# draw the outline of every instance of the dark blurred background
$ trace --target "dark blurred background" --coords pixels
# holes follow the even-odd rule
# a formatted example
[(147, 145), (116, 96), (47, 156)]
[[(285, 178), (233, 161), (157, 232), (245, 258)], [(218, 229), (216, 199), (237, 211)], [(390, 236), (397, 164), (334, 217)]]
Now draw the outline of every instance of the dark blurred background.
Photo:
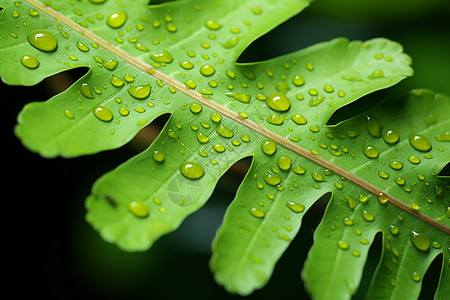
[[(201, 210), (189, 217), (177, 231), (160, 239), (149, 251), (142, 253), (124, 253), (115, 246), (104, 242), (85, 221), (84, 201), (96, 179), (149, 145), (167, 118), (162, 117), (146, 128), (131, 142), (122, 148), (90, 156), (67, 160), (60, 158), (48, 160), (26, 150), (13, 133), (17, 114), (26, 103), (33, 101), (44, 101), (65, 88), (85, 73), (85, 68), (52, 77), (33, 87), (10, 87), (0, 83), (4, 112), (1, 119), (2, 123), (4, 169), (2, 220), (2, 293), (8, 299), (16, 299), (31, 294), (37, 298), (56, 299), (239, 299), (244, 297), (229, 294), (214, 282), (208, 263), (211, 254), (210, 245), (224, 213), (248, 167), (250, 160), (244, 160), (234, 166), (220, 181), (213, 196)], [(377, 37), (384, 37), (400, 42), (413, 60), (414, 76), (389, 89), (375, 93), (360, 100), (335, 115), (336, 120), (348, 117), (348, 113), (365, 109), (386, 96), (404, 93), (412, 88), (427, 88), (450, 95), (450, 2), (446, 0), (369, 0), (363, 1), (341, 0), (318, 0), (302, 13), (259, 39), (245, 51), (239, 61), (243, 62), (261, 60), (284, 54), (337, 37), (346, 37), (352, 40), (365, 40)], [(269, 283), (262, 289), (250, 295), (247, 299), (308, 299), (300, 277), (300, 271), (312, 242), (313, 230), (320, 220), (327, 199), (322, 199), (305, 216), (301, 231), (279, 262)], [(379, 257), (381, 240), (377, 238), (366, 266), (363, 281), (354, 299), (362, 299)], [(424, 278), (421, 299), (431, 299), (436, 287), (442, 259), (435, 261)]]

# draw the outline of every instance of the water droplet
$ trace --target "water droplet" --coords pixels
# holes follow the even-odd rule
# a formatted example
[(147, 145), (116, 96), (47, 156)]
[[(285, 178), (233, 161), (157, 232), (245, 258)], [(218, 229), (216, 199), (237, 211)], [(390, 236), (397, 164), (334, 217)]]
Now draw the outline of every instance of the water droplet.
[(288, 156), (283, 155), (278, 159), (277, 164), (280, 169), (286, 171), (290, 169), (291, 167), (292, 162), (290, 157)]
[(397, 170), (399, 170), (403, 168), (403, 163), (397, 161), (393, 161), (389, 163), (389, 165), (392, 169)]
[(165, 156), (163, 153), (157, 150), (155, 150), (152, 155), (152, 157), (156, 162), (160, 163), (164, 162)]
[(148, 216), (149, 212), (148, 208), (145, 203), (144, 203), (140, 201), (132, 201), (129, 205), (129, 209), (135, 216), (143, 218), (144, 217)]
[(383, 138), (386, 143), (390, 144), (394, 144), (398, 142), (399, 140), (399, 133), (398, 131), (394, 129), (389, 129), (391, 130), (387, 130), (383, 135)]
[(291, 116), (291, 120), (295, 123), (299, 125), (303, 125), (307, 123), (307, 121), (303, 115), (299, 114), (295, 114)]
[(180, 171), (182, 175), (189, 179), (197, 179), (201, 178), (204, 174), (204, 170), (202, 166), (199, 164), (195, 162), (184, 162), (180, 167)]
[(65, 116), (69, 118), (70, 119), (74, 119), (75, 117), (75, 115), (73, 114), (74, 113), (68, 110), (65, 110), (64, 112)]
[(384, 203), (388, 202), (389, 199), (388, 196), (384, 193), (381, 192), (377, 194), (377, 199), (378, 199), (380, 203), (384, 204)]
[(34, 47), (39, 50), (46, 52), (52, 52), (56, 50), (58, 44), (57, 40), (53, 34), (49, 31), (42, 29), (38, 29), (40, 30), (35, 30), (29, 33), (27, 37), (28, 42)]
[(275, 186), (281, 183), (282, 179), (279, 175), (274, 175), (270, 173), (267, 173), (263, 178), (266, 183), (270, 185)]
[(127, 18), (127, 13), (122, 11), (121, 12), (117, 12), (110, 14), (106, 20), (106, 21), (109, 26), (113, 28), (118, 28), (120, 27), (126, 22)]
[(217, 30), (221, 28), (222, 27), (221, 24), (214, 20), (209, 20), (205, 22), (205, 25), (208, 29), (213, 30)]
[(267, 106), (273, 110), (283, 112), (289, 110), (290, 106), (290, 101), (288, 97), (285, 94), (281, 93), (275, 93), (266, 98), (266, 102)]
[(226, 95), (226, 96), (234, 99), (244, 103), (249, 103), (251, 99), (252, 96), (248, 94), (242, 93), (236, 93), (228, 92), (224, 94)]
[(378, 138), (382, 136), (382, 126), (374, 116), (367, 115), (366, 118), (365, 122), (365, 126), (368, 132), (374, 137)]
[(413, 272), (411, 276), (412, 280), (416, 282), (419, 282), (421, 278), (420, 274), (416, 272)]
[(419, 164), (420, 162), (420, 158), (416, 156), (413, 155), (408, 157), (408, 161), (409, 161), (414, 164)]
[(313, 179), (317, 182), (322, 182), (326, 181), (324, 177), (322, 177), (324, 176), (316, 172), (313, 172), (312, 175)]
[(304, 211), (305, 210), (305, 206), (301, 204), (296, 203), (291, 201), (287, 201), (286, 204), (287, 207), (291, 210), (296, 213), (300, 213)]
[(412, 243), (415, 247), (421, 251), (426, 252), (429, 250), (430, 245), (430, 241), (427, 236), (424, 235), (415, 231), (411, 231), (410, 234), (410, 239)]
[(271, 124), (275, 125), (279, 125), (283, 124), (283, 118), (280, 116), (275, 114), (271, 114), (273, 115), (268, 116), (267, 121), (268, 122)]
[(194, 66), (194, 64), (188, 61), (184, 61), (180, 63), (180, 66), (184, 68), (185, 69), (192, 69)]
[(222, 123), (217, 127), (216, 132), (223, 137), (228, 138), (230, 138), (234, 136), (234, 132), (230, 129), (229, 129), (222, 124), (224, 123)]
[(212, 112), (210, 117), (213, 122), (217, 123), (221, 121), (222, 117), (221, 115), (216, 112)]
[(83, 52), (87, 52), (91, 49), (90, 48), (81, 42), (79, 41), (77, 41), (76, 45), (79, 50)]
[(276, 152), (277, 148), (277, 147), (276, 143), (270, 140), (265, 140), (261, 145), (261, 150), (267, 155), (272, 155)]
[(239, 41), (240, 40), (239, 37), (234, 36), (232, 37), (231, 37), (226, 41), (222, 43), (221, 44), (223, 48), (228, 49), (235, 47)]
[(109, 70), (113, 70), (117, 67), (118, 63), (119, 62), (113, 59), (109, 59), (109, 60), (103, 62), (102, 64), (105, 68)]
[(111, 121), (113, 119), (113, 115), (111, 111), (107, 108), (103, 106), (97, 106), (93, 111), (94, 114), (99, 120), (107, 122)]
[(292, 168), (292, 170), (295, 174), (302, 175), (306, 173), (306, 170), (304, 168), (297, 166), (296, 166)]
[(365, 210), (364, 209), (361, 213), (362, 216), (366, 221), (370, 222), (374, 221), (374, 217), (373, 214), (372, 214)]
[(436, 140), (442, 142), (450, 142), (450, 131), (446, 131), (446, 132), (439, 134), (435, 136)]
[(417, 150), (424, 152), (430, 151), (432, 147), (430, 141), (424, 136), (420, 134), (416, 134), (418, 135), (411, 135), (409, 139), (411, 146)]
[(137, 99), (146, 99), (150, 94), (151, 90), (151, 86), (147, 83), (147, 84), (136, 86), (130, 86), (128, 90), (128, 93), (132, 96)]
[(110, 83), (114, 86), (117, 87), (121, 87), (124, 83), (124, 81), (120, 78), (113, 75), (110, 79)]
[(318, 96), (311, 98), (311, 100), (309, 101), (309, 105), (310, 107), (317, 106), (322, 103), (325, 99), (325, 97), (323, 96)]
[(343, 250), (347, 250), (349, 247), (348, 243), (344, 242), (346, 241), (339, 240), (337, 244), (338, 247)]
[(30, 69), (34, 69), (38, 67), (39, 66), (39, 62), (37, 58), (35, 56), (31, 55), (25, 55), (20, 58), (20, 62), (26, 67)]
[(407, 182), (406, 181), (404, 178), (400, 177), (399, 177), (395, 179), (395, 182), (399, 185), (403, 185)]
[(363, 148), (363, 153), (369, 158), (374, 159), (378, 157), (379, 155), (379, 150), (374, 146), (370, 146), (370, 145)]
[(376, 71), (372, 71), (374, 72), (367, 77), (370, 79), (374, 79), (383, 78), (384, 76), (384, 74), (382, 70), (374, 70)]
[(206, 64), (200, 67), (200, 73), (205, 76), (210, 76), (214, 74), (215, 73), (215, 69), (212, 65), (208, 64)]
[(259, 218), (263, 218), (265, 215), (265, 213), (259, 209), (257, 208), (253, 208), (251, 209), (250, 210), (250, 214), (254, 216), (255, 217)]
[(303, 77), (299, 75), (297, 75), (292, 78), (292, 83), (297, 86), (302, 86), (305, 82)]
[(351, 219), (346, 217), (343, 219), (343, 223), (347, 226), (352, 226), (354, 225), (354, 221)]
[(195, 114), (197, 114), (201, 112), (202, 110), (202, 105), (200, 103), (194, 102), (192, 103), (191, 103), (189, 107), (191, 112)]
[(399, 228), (397, 226), (393, 225), (392, 224), (389, 228), (390, 233), (394, 235), (398, 235), (399, 231)]
[(119, 109), (119, 113), (123, 116), (125, 116), (129, 115), (130, 112), (128, 108), (124, 107), (120, 107)]
[(201, 133), (203, 132), (198, 131), (196, 136), (198, 141), (203, 144), (207, 143), (208, 141), (209, 143), (209, 137), (205, 134)]
[(195, 81), (191, 79), (189, 79), (185, 81), (185, 83), (188, 88), (195, 89), (196, 87), (197, 86)]
[(156, 62), (161, 63), (170, 63), (173, 61), (173, 57), (172, 56), (169, 52), (163, 51), (164, 52), (159, 52), (151, 54), (150, 57), (150, 58)]
[(389, 178), (389, 173), (388, 173), (384, 171), (380, 171), (378, 174), (381, 178), (385, 179)]

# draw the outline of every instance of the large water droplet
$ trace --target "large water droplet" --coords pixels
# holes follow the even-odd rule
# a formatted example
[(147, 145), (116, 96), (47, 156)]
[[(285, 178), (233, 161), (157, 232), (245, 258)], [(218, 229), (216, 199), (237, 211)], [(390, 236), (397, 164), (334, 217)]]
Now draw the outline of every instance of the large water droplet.
[(291, 158), (288, 156), (283, 155), (278, 159), (277, 164), (280, 169), (286, 171), (290, 169), (292, 162)]
[(389, 129), (391, 130), (387, 130), (383, 135), (383, 138), (386, 143), (390, 144), (394, 144), (398, 142), (399, 140), (399, 135), (398, 131), (394, 129)]
[(214, 74), (215, 73), (215, 69), (212, 65), (208, 64), (206, 64), (200, 67), (200, 73), (205, 76), (210, 76)]
[(109, 15), (106, 21), (109, 26), (113, 28), (118, 28), (120, 27), (126, 22), (127, 18), (127, 13), (122, 11), (120, 12), (116, 12)]
[(58, 44), (57, 40), (53, 34), (49, 31), (42, 29), (38, 29), (40, 30), (35, 30), (29, 33), (27, 37), (28, 42), (34, 47), (39, 50), (46, 52), (52, 52), (56, 50)]
[(290, 101), (288, 97), (285, 94), (281, 93), (275, 93), (270, 95), (270, 96), (266, 98), (266, 102), (267, 106), (273, 110), (283, 112), (289, 110), (290, 106)]
[(199, 164), (195, 162), (184, 162), (180, 167), (180, 171), (182, 175), (189, 179), (197, 179), (201, 178), (204, 174), (204, 170), (202, 166)]
[(305, 206), (301, 204), (296, 203), (291, 201), (287, 201), (286, 204), (286, 206), (294, 212), (296, 213), (300, 213), (304, 211), (305, 210)]
[(172, 56), (169, 52), (163, 51), (164, 52), (159, 52), (151, 54), (150, 57), (150, 58), (156, 62), (161, 63), (170, 63), (173, 61), (173, 57)]
[(430, 141), (424, 136), (420, 134), (416, 134), (418, 135), (411, 135), (409, 139), (411, 146), (417, 150), (424, 152), (426, 152), (430, 151), (432, 147)]
[(410, 239), (412, 243), (415, 247), (421, 251), (426, 252), (429, 250), (430, 245), (430, 241), (428, 237), (422, 234), (415, 231), (411, 231), (410, 234)]
[(361, 213), (362, 216), (366, 221), (371, 222), (375, 219), (374, 218), (373, 214), (372, 214), (365, 210), (364, 209)]
[(221, 24), (214, 20), (209, 20), (205, 22), (205, 27), (206, 27), (211, 30), (217, 30), (221, 28), (222, 27)]
[(148, 216), (149, 212), (148, 208), (145, 203), (144, 203), (140, 201), (132, 201), (129, 205), (129, 209), (135, 216), (143, 218), (144, 217)]
[(152, 157), (156, 162), (160, 163), (164, 162), (165, 157), (164, 153), (161, 152), (157, 150), (155, 150), (152, 155)]
[(307, 121), (303, 115), (299, 114), (295, 114), (291, 116), (291, 120), (295, 123), (299, 125), (303, 125), (307, 123)]
[(270, 173), (267, 173), (263, 178), (266, 183), (270, 185), (275, 186), (281, 183), (282, 179), (279, 175), (274, 175)]

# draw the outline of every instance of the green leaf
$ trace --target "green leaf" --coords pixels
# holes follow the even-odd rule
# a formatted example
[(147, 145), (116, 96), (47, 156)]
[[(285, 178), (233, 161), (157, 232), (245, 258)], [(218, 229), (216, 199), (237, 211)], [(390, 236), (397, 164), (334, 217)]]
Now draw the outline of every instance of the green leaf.
[[(170, 118), (158, 137), (147, 149), (103, 176), (95, 183), (86, 202), (88, 222), (108, 241), (127, 251), (145, 251), (160, 237), (176, 229), (186, 217), (202, 207), (209, 198), (222, 175), (235, 163), (244, 157), (252, 157), (252, 164), (227, 212), (213, 244), (211, 267), (217, 281), (231, 292), (246, 295), (263, 286), (269, 279), (278, 260), (297, 234), (304, 214), (324, 194), (333, 193), (302, 273), (306, 286), (315, 299), (349, 299), (359, 284), (370, 245), (376, 233), (382, 231), (384, 251), (367, 298), (416, 296), (420, 290), (420, 281), (432, 260), (440, 253), (444, 255), (442, 275), (436, 298), (448, 291), (447, 275), (449, 202), (448, 179), (436, 176), (448, 162), (448, 97), (425, 90), (416, 90), (405, 96), (386, 100), (370, 111), (334, 126), (326, 125), (333, 113), (365, 95), (391, 86), (412, 74), (411, 60), (398, 43), (381, 38), (360, 42), (339, 38), (266, 61), (237, 64), (237, 59), (250, 43), (305, 8), (311, 1), (178, 1), (149, 6), (147, 1), (138, 1), (125, 7), (118, 1), (55, 1), (42, 3), (30, 0), (21, 3), (1, 1), (0, 76), (5, 83), (13, 85), (33, 85), (56, 73), (85, 66), (90, 70), (69, 88), (45, 102), (28, 104), (19, 115), (15, 132), (27, 148), (45, 157), (75, 157), (120, 147), (128, 142), (145, 126), (161, 115), (170, 114)], [(430, 246), (424, 252), (412, 244), (427, 236)], [(398, 226), (398, 234), (391, 233), (390, 226)]]

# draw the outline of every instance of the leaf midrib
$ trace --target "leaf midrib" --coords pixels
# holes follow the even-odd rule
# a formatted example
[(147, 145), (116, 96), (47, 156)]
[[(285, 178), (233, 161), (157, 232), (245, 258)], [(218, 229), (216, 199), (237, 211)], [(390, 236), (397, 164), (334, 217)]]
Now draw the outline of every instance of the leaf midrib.
[(123, 60), (150, 75), (206, 106), (218, 112), (224, 116), (274, 141), (285, 148), (311, 161), (316, 164), (329, 170), (371, 193), (375, 195), (383, 194), (388, 197), (388, 202), (417, 218), (450, 235), (450, 227), (420, 212), (414, 210), (408, 205), (377, 187), (348, 171), (320, 157), (313, 154), (308, 150), (286, 139), (256, 123), (248, 119), (244, 119), (235, 112), (205, 97), (195, 90), (188, 89), (185, 85), (171, 77), (161, 72), (119, 48), (116, 47), (70, 19), (40, 2), (35, 0), (25, 0), (25, 1), (82, 35), (86, 38), (97, 44)]

